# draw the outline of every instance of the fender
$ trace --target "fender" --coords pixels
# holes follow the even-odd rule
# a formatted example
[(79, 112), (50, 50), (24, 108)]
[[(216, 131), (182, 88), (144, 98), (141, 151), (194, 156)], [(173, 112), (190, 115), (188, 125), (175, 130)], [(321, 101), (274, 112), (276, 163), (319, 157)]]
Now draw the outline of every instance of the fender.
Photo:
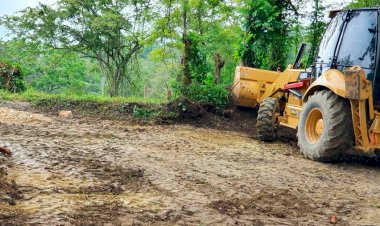
[(308, 99), (308, 97), (315, 93), (317, 91), (325, 89), (328, 89), (335, 93), (335, 94), (344, 98), (348, 98), (347, 97), (346, 81), (344, 73), (336, 69), (330, 69), (321, 76), (315, 81), (312, 84), (307, 90), (304, 96), (303, 100), (305, 103)]
[(336, 69), (331, 69), (326, 72), (321, 76), (314, 82), (313, 82), (304, 95), (303, 101), (306, 102), (309, 96), (313, 94), (316, 91), (327, 88), (333, 92), (337, 95), (343, 98), (353, 100), (364, 100), (372, 97), (372, 83), (368, 80), (366, 78), (364, 70), (360, 67), (356, 66), (348, 68), (343, 72)]

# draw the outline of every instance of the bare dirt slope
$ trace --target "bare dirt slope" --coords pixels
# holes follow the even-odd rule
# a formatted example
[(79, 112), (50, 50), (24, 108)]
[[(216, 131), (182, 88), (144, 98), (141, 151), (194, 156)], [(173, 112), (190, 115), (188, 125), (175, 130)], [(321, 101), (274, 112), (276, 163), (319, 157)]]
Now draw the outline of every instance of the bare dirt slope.
[(8, 175), (2, 170), (0, 188), (0, 224), (89, 225), (278, 225), (330, 225), (330, 216), (336, 214), (339, 225), (380, 225), (380, 168), (353, 164), (321, 164), (303, 159), (295, 147), (285, 143), (264, 144), (253, 139), (249, 134), (181, 125), (166, 125), (146, 126), (131, 124), (127, 122), (83, 118), (70, 120), (18, 110), (3, 106), (0, 110), (0, 145), (7, 145), (15, 153), (10, 160), (0, 159), (0, 166), (7, 166)]

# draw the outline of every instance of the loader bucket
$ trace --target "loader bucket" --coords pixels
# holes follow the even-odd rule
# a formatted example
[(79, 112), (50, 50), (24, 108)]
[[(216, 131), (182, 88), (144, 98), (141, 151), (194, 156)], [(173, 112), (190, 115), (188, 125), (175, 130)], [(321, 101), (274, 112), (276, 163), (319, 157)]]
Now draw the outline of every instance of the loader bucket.
[(237, 106), (250, 107), (254, 108), (258, 106), (260, 102), (261, 97), (267, 90), (276, 80), (281, 73), (277, 72), (263, 70), (239, 66), (236, 70), (235, 75), (234, 84), (232, 88), (232, 95), (234, 103)]

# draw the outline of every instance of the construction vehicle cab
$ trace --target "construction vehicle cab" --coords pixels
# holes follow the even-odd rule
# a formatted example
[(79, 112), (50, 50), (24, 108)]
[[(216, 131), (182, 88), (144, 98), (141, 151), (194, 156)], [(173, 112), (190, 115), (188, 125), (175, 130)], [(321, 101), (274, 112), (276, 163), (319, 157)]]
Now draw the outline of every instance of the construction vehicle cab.
[(379, 49), (380, 41), (378, 34), (380, 24), (379, 9), (375, 8), (363, 8), (350, 10), (335, 11), (330, 14), (331, 20), (320, 43), (314, 62), (312, 72), (297, 68), (300, 57), (283, 72), (274, 72), (244, 67), (237, 67), (232, 93), (236, 106), (259, 107), (257, 123), (257, 129), (259, 138), (264, 141), (273, 141), (276, 137), (276, 130), (279, 125), (297, 129), (298, 142), (301, 152), (309, 159), (325, 162), (338, 160), (353, 145), (358, 149), (368, 153), (380, 148), (380, 53)]
[(317, 79), (330, 69), (337, 69), (340, 71), (344, 71), (347, 67), (360, 66), (365, 73), (367, 79), (373, 83), (374, 97), (375, 102), (379, 102), (380, 75), (376, 77), (377, 72), (376, 68), (378, 57), (377, 45), (378, 47), (378, 40), (377, 36), (378, 32), (378, 9), (357, 9), (355, 10), (341, 11), (331, 15), (332, 19), (321, 41), (315, 60), (314, 66), (315, 68), (314, 75)]

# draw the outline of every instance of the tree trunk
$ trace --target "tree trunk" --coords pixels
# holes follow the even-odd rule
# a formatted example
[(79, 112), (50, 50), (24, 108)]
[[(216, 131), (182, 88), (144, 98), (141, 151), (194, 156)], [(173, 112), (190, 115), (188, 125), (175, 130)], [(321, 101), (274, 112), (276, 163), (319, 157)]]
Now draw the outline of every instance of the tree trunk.
[(171, 90), (169, 85), (166, 83), (167, 98), (168, 101), (171, 101), (172, 99), (172, 90)]
[(183, 79), (183, 83), (185, 90), (191, 83), (191, 76), (189, 63), (190, 59), (191, 42), (188, 36), (187, 32), (188, 20), (187, 11), (188, 5), (187, 7), (188, 2), (185, 2), (183, 8), (183, 42), (184, 46), (183, 63), (183, 75), (184, 75)]
[(112, 79), (108, 80), (108, 93), (110, 97), (115, 97), (119, 96), (119, 89), (120, 85), (119, 82), (115, 79)]
[(221, 70), (224, 66), (225, 65), (225, 61), (221, 56), (219, 53), (215, 53), (214, 58), (214, 82), (215, 84), (219, 84), (221, 79)]
[(203, 12), (204, 2), (202, 1), (201, 0), (197, 7), (197, 15), (198, 27), (198, 31), (201, 36), (203, 33), (203, 23), (202, 18)]
[(107, 92), (110, 97), (115, 97), (120, 96), (121, 86), (122, 81), (121, 78), (120, 73), (122, 73), (118, 68), (114, 67), (110, 68), (105, 68), (104, 67), (103, 72), (106, 76), (106, 82)]
[(125, 93), (122, 86), (126, 80), (130, 81), (127, 72), (127, 66), (131, 64), (133, 57), (143, 46), (136, 41), (131, 47), (128, 53), (122, 54), (120, 48), (113, 52), (109, 53), (95, 52), (91, 57), (97, 59), (102, 71), (106, 78), (106, 82), (107, 92), (110, 97), (115, 97), (120, 96)]
[(191, 75), (189, 62), (190, 60), (190, 54), (191, 42), (187, 37), (184, 43), (185, 45), (184, 49), (183, 66), (184, 72), (183, 83), (185, 87), (188, 87), (191, 83)]

